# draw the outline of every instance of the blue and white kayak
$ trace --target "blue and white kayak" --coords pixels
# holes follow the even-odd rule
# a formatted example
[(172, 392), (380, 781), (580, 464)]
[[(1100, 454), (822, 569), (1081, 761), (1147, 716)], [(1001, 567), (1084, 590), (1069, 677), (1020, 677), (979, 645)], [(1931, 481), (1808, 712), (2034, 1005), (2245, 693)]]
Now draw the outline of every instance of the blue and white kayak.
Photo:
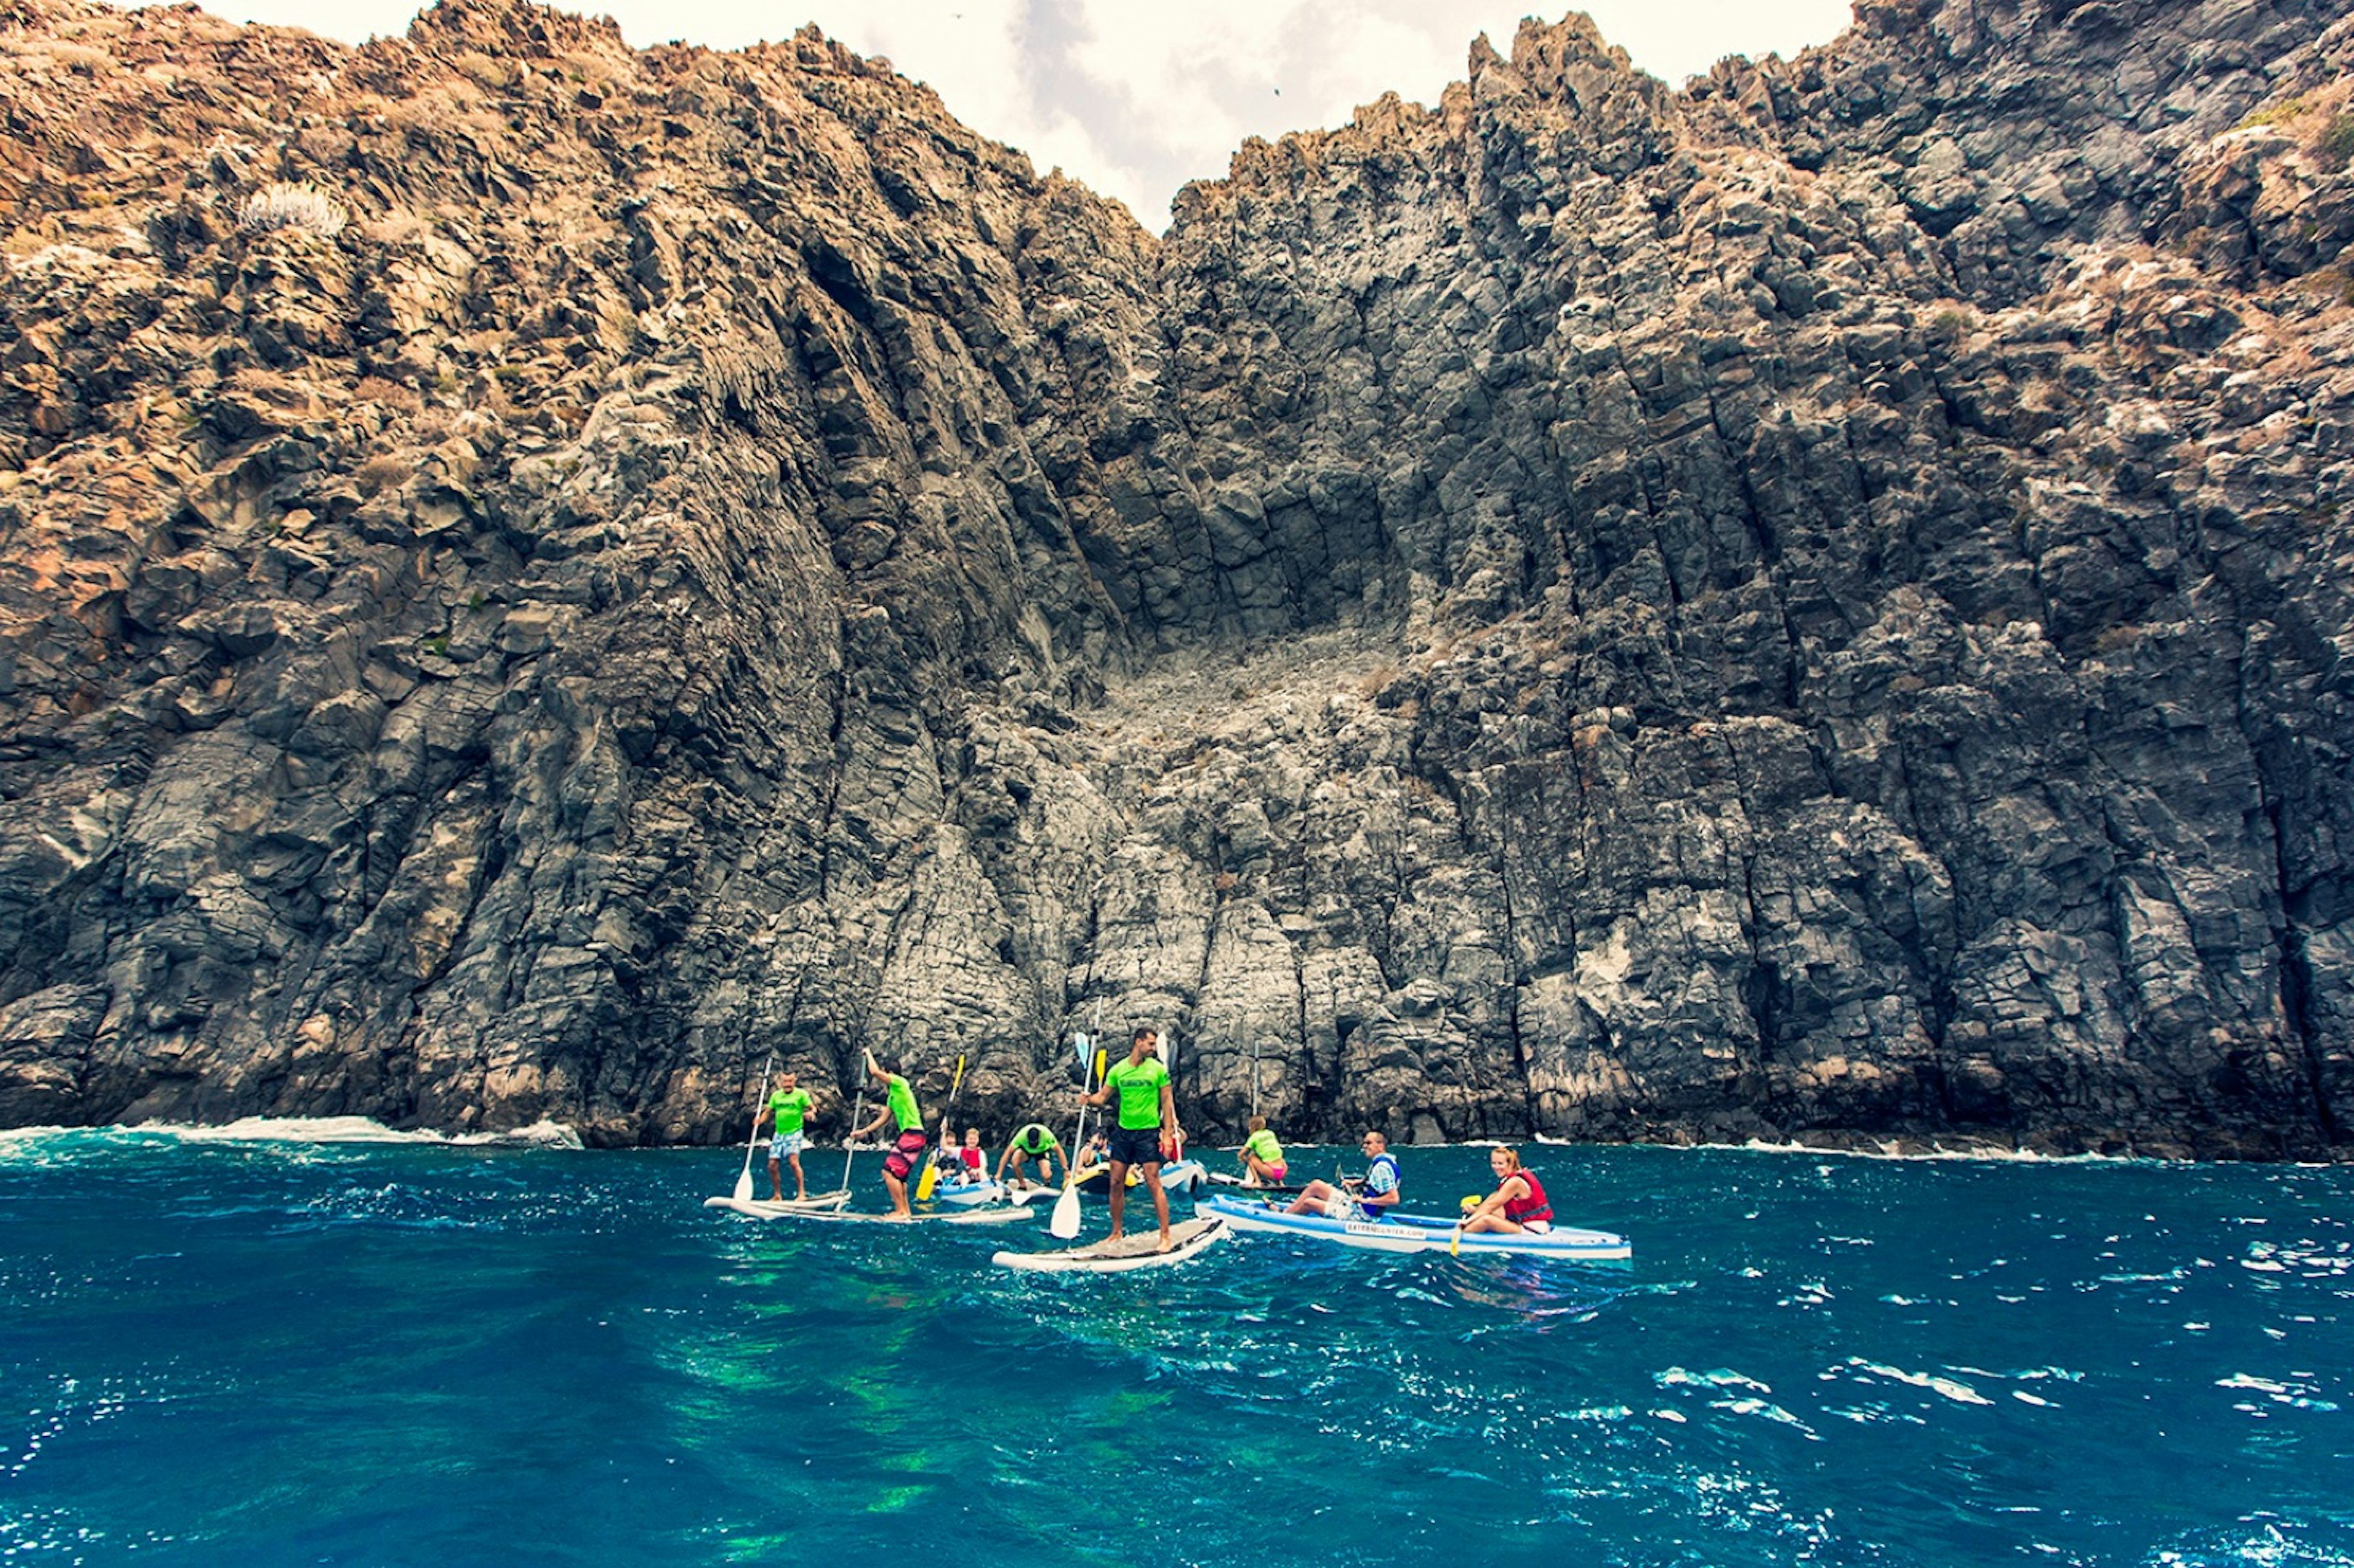
[(1221, 1217), (1237, 1231), (1290, 1234), (1370, 1250), (1397, 1253), (1436, 1252), (1552, 1257), (1587, 1262), (1626, 1261), (1631, 1258), (1631, 1247), (1623, 1235), (1556, 1224), (1544, 1232), (1460, 1233), (1454, 1219), (1396, 1213), (1377, 1221), (1331, 1218), (1320, 1214), (1292, 1214), (1276, 1203), (1242, 1200), (1221, 1193), (1201, 1200), (1198, 1212)]
[(957, 1207), (975, 1207), (997, 1201), (1006, 1190), (993, 1180), (954, 1184), (944, 1182), (936, 1185), (932, 1193), (932, 1201)]
[(933, 1195), (934, 1202), (960, 1208), (976, 1208), (994, 1203), (1022, 1206), (1043, 1200), (1051, 1202), (1059, 1193), (1059, 1188), (1052, 1188), (1034, 1183), (1002, 1184), (992, 1180), (980, 1182), (936, 1186)]

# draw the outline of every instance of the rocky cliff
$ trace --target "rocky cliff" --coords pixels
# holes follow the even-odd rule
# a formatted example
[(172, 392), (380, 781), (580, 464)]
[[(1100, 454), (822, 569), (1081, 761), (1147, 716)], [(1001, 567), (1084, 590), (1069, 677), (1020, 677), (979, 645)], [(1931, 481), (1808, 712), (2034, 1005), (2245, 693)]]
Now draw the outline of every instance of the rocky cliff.
[(557, 1118), (608, 1144), (737, 1138), (769, 1053), (843, 1097), (869, 1044), (938, 1093), (961, 1053), (965, 1104), (987, 1125), (1057, 1106), (1074, 1029), (1160, 1022), (1195, 1131), (1232, 1131), (1256, 1101), (1289, 1134), (1945, 1140), (2253, 1156), (2345, 1155), (2354, 1116), (2354, 26), (2308, 0), (1871, 0), (1835, 45), (1665, 88), (1575, 18), (1487, 46), (1434, 110), (1384, 99), (1340, 130), (1244, 147), (1225, 180), (1188, 186), (1167, 237), (958, 124), (931, 93), (813, 35), (739, 54), (626, 48), (611, 27), (510, 0), (445, 0), (408, 35), (355, 49), (175, 8), (0, 1), (0, 1124), (347, 1113), (469, 1130)]

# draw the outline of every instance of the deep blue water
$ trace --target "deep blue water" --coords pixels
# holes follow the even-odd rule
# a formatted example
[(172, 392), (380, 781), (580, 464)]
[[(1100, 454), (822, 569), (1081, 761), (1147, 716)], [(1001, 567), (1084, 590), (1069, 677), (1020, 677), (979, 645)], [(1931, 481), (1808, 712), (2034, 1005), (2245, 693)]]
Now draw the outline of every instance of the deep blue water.
[[(1911, 1162), (1734, 1150), (1530, 1149), (1564, 1218), (1628, 1233), (1633, 1265), (1581, 1267), (1363, 1255), (1258, 1236), (1231, 1239), (1184, 1267), (1108, 1277), (1021, 1277), (987, 1265), (996, 1245), (1048, 1245), (1044, 1226), (969, 1231), (752, 1224), (698, 1207), (735, 1181), (736, 1156), (214, 1141), (116, 1132), (0, 1136), (0, 1562), (683, 1563), (931, 1559), (960, 1564), (2354, 1564), (2354, 1171), (2125, 1163)], [(1485, 1183), (1481, 1150), (1405, 1150), (1409, 1194), (1435, 1211)], [(859, 1207), (883, 1206), (871, 1154), (858, 1160)]]

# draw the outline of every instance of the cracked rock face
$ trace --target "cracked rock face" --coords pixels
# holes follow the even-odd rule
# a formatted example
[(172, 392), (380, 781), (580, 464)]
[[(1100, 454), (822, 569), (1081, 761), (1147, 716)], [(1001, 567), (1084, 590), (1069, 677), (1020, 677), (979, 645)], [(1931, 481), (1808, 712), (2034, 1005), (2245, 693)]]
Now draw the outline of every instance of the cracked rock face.
[[(0, 1124), (349, 1114), (460, 1130), (565, 1120), (602, 1144), (740, 1138), (764, 1059), (797, 1068), (837, 1129), (870, 1047), (940, 1104), (961, 1055), (960, 1121), (1068, 1115), (1073, 1032), (1163, 1028), (1190, 1130), (1231, 1136), (1256, 1107), (1287, 1134), (1948, 1141), (2262, 1157), (2343, 1155), (2354, 1118), (2353, 713), (2354, 26), (2299, 0), (1871, 3), (1835, 45), (1665, 88), (1575, 18), (1488, 47), (1434, 109), (1384, 99), (1340, 131), (1246, 145), (1225, 180), (1188, 186), (1168, 237), (959, 124), (929, 92), (811, 34), (738, 54), (626, 48), (611, 27), (510, 0), (445, 0), (404, 38), (355, 49), (179, 10), (0, 1)], [(282, 184), (315, 221), (241, 223)]]

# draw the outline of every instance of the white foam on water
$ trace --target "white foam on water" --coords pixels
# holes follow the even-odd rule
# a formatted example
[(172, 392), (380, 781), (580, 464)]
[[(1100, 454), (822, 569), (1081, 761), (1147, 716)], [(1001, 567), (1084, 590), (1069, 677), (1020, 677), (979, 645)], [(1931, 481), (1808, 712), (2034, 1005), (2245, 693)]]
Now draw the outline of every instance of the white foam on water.
[(2191, 1162), (2147, 1156), (2125, 1156), (2093, 1153), (2058, 1155), (1988, 1144), (1906, 1150), (1891, 1141), (1873, 1148), (1822, 1148), (1801, 1144), (1753, 1139), (1739, 1143), (1706, 1143), (1691, 1145), (1692, 1149), (1799, 1156), (1820, 1160), (1843, 1159), (1899, 1162), (1986, 1162), (2076, 1165), (2187, 1165)]
[(1966, 1383), (1938, 1374), (1913, 1372), (1850, 1357), (1847, 1364), (1862, 1372), (1929, 1391), (1959, 1404), (1990, 1407), (1994, 1404)]
[(546, 1119), (521, 1128), (457, 1135), (430, 1129), (398, 1130), (364, 1117), (326, 1118), (247, 1118), (218, 1125), (154, 1123), (97, 1128), (37, 1127), (0, 1130), (0, 1157), (56, 1155), (74, 1147), (131, 1145), (159, 1139), (194, 1144), (274, 1143), (310, 1146), (356, 1145), (409, 1145), (448, 1147), (581, 1150), (584, 1146), (575, 1128)]
[(1765, 1396), (1773, 1393), (1770, 1385), (1728, 1369), (1715, 1369), (1702, 1372), (1693, 1372), (1677, 1365), (1655, 1374), (1653, 1380), (1658, 1386), (1704, 1386), (1723, 1389), (1743, 1389)]

